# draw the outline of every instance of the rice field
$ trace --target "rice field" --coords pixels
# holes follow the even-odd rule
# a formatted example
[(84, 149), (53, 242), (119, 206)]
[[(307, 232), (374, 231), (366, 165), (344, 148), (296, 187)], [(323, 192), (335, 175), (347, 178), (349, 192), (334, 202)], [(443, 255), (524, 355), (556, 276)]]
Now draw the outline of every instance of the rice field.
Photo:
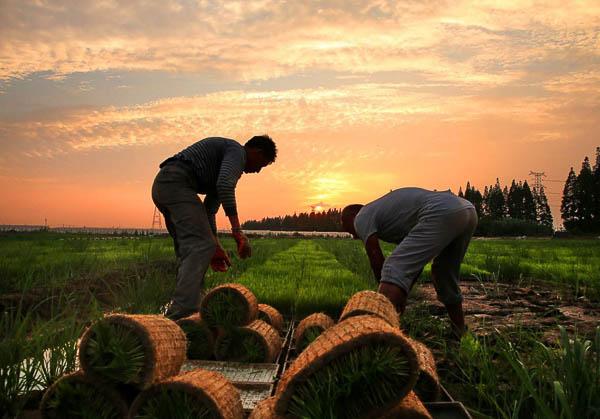
[[(45, 233), (9, 234), (0, 235), (0, 336), (0, 410), (14, 415), (39, 401), (39, 391), (49, 387), (60, 375), (75, 369), (76, 340), (86, 325), (106, 312), (157, 313), (164, 309), (173, 288), (176, 265), (170, 237), (122, 237)], [(600, 362), (598, 354), (600, 333), (568, 326), (563, 333), (559, 314), (543, 325), (511, 323), (510, 327), (494, 332), (497, 325), (491, 324), (491, 333), (471, 335), (460, 342), (447, 341), (448, 326), (444, 316), (432, 311), (427, 295), (429, 272), (427, 267), (421, 281), (422, 289), (417, 288), (402, 323), (403, 328), (429, 345), (435, 352), (441, 379), (456, 398), (464, 402), (475, 417), (524, 417), (523, 412), (534, 413), (540, 417), (580, 417), (583, 408), (600, 418)], [(360, 242), (344, 239), (264, 238), (251, 239), (253, 257), (242, 261), (235, 256), (233, 239), (222, 239), (233, 260), (233, 267), (226, 273), (208, 272), (206, 279), (206, 288), (228, 282), (240, 282), (252, 290), (260, 302), (271, 305), (287, 315), (299, 318), (321, 310), (337, 319), (344, 304), (356, 291), (377, 288)], [(484, 290), (487, 297), (502, 299), (507, 288), (543, 290), (593, 316), (600, 300), (600, 240), (529, 240), (474, 240), (464, 261), (461, 276), (474, 287)], [(546, 329), (556, 330), (554, 343), (544, 339)], [(389, 253), (394, 246), (384, 245), (384, 253)], [(590, 396), (589, 400), (581, 400), (582, 394)]]

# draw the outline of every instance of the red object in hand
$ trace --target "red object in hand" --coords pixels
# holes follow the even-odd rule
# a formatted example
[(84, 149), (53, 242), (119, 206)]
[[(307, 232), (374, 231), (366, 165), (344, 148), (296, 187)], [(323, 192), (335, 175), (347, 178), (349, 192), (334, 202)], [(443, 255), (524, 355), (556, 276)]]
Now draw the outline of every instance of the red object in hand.
[(225, 250), (218, 245), (212, 258), (210, 264), (211, 268), (216, 272), (226, 272), (229, 266), (231, 266), (231, 262)]
[(233, 236), (237, 244), (237, 248), (238, 254), (240, 258), (244, 259), (251, 256), (251, 248), (247, 236), (241, 231), (234, 231)]

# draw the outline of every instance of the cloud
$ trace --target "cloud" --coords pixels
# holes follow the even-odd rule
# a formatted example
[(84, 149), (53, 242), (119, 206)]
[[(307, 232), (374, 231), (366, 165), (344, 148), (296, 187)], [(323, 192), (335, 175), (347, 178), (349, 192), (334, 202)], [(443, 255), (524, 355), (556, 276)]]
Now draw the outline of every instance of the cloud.
[(553, 2), (543, 4), (516, 2), (459, 2), (429, 1), (391, 2), (387, 1), (329, 2), (286, 2), (270, 1), (218, 2), (201, 1), (127, 2), (47, 2), (14, 0), (4, 2), (0, 21), (4, 41), (0, 46), (0, 78), (23, 77), (33, 72), (52, 71), (59, 78), (68, 73), (115, 69), (198, 73), (245, 81), (270, 79), (313, 69), (330, 70), (349, 74), (388, 71), (417, 71), (434, 80), (443, 80), (460, 85), (473, 84), (488, 86), (508, 83), (522, 76), (523, 66), (554, 52), (577, 48), (581, 56), (598, 56), (600, 15), (599, 5), (579, 2)]

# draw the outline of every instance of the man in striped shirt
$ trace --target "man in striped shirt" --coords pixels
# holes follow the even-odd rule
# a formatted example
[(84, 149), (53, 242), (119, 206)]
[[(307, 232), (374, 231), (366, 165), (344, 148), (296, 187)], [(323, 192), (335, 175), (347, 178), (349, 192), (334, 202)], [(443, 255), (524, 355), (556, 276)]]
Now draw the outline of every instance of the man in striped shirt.
[[(177, 281), (171, 304), (166, 312), (167, 317), (176, 320), (192, 314), (197, 311), (201, 295), (204, 276), (209, 266), (216, 271), (226, 271), (231, 264), (230, 259), (217, 238), (215, 216), (221, 204), (230, 221), (232, 234), (237, 244), (237, 250), (240, 257), (245, 258), (251, 256), (251, 249), (248, 239), (241, 229), (236, 206), (235, 188), (242, 173), (259, 173), (261, 169), (275, 161), (277, 152), (276, 145), (268, 135), (252, 137), (244, 146), (231, 139), (216, 137), (206, 138), (195, 143), (161, 163), (160, 170), (155, 179), (152, 189), (152, 197), (155, 204), (164, 216), (167, 228), (174, 241), (175, 252), (178, 259)], [(198, 194), (205, 194), (204, 202), (198, 198)]]

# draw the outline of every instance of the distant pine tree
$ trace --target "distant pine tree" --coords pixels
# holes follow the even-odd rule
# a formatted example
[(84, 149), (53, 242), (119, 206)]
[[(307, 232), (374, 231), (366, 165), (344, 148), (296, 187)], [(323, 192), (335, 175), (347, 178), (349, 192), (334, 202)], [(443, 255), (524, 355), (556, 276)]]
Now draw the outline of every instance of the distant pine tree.
[(574, 229), (577, 225), (578, 218), (576, 204), (575, 192), (577, 180), (573, 167), (571, 167), (564, 186), (561, 204), (561, 216), (565, 229), (570, 230)]
[(553, 227), (553, 219), (552, 215), (545, 192), (544, 188), (542, 185), (539, 190), (534, 188), (533, 193), (536, 210), (536, 220), (538, 224), (549, 227)]
[(529, 186), (527, 181), (525, 180), (522, 185), (523, 212), (523, 219), (529, 221), (536, 222), (537, 215), (536, 212), (536, 207), (534, 197), (532, 192)]
[(595, 163), (593, 169), (594, 188), (593, 191), (593, 209), (592, 213), (593, 219), (593, 231), (599, 234), (600, 230), (600, 147), (596, 147)]
[(493, 219), (500, 219), (504, 218), (506, 210), (505, 207), (505, 197), (500, 185), (498, 178), (495, 185), (489, 190), (488, 203), (489, 216)]
[(581, 170), (577, 177), (575, 187), (575, 209), (578, 221), (578, 226), (582, 232), (588, 232), (592, 229), (593, 225), (594, 199), (593, 195), (594, 189), (594, 178), (588, 157), (586, 156), (582, 164)]

